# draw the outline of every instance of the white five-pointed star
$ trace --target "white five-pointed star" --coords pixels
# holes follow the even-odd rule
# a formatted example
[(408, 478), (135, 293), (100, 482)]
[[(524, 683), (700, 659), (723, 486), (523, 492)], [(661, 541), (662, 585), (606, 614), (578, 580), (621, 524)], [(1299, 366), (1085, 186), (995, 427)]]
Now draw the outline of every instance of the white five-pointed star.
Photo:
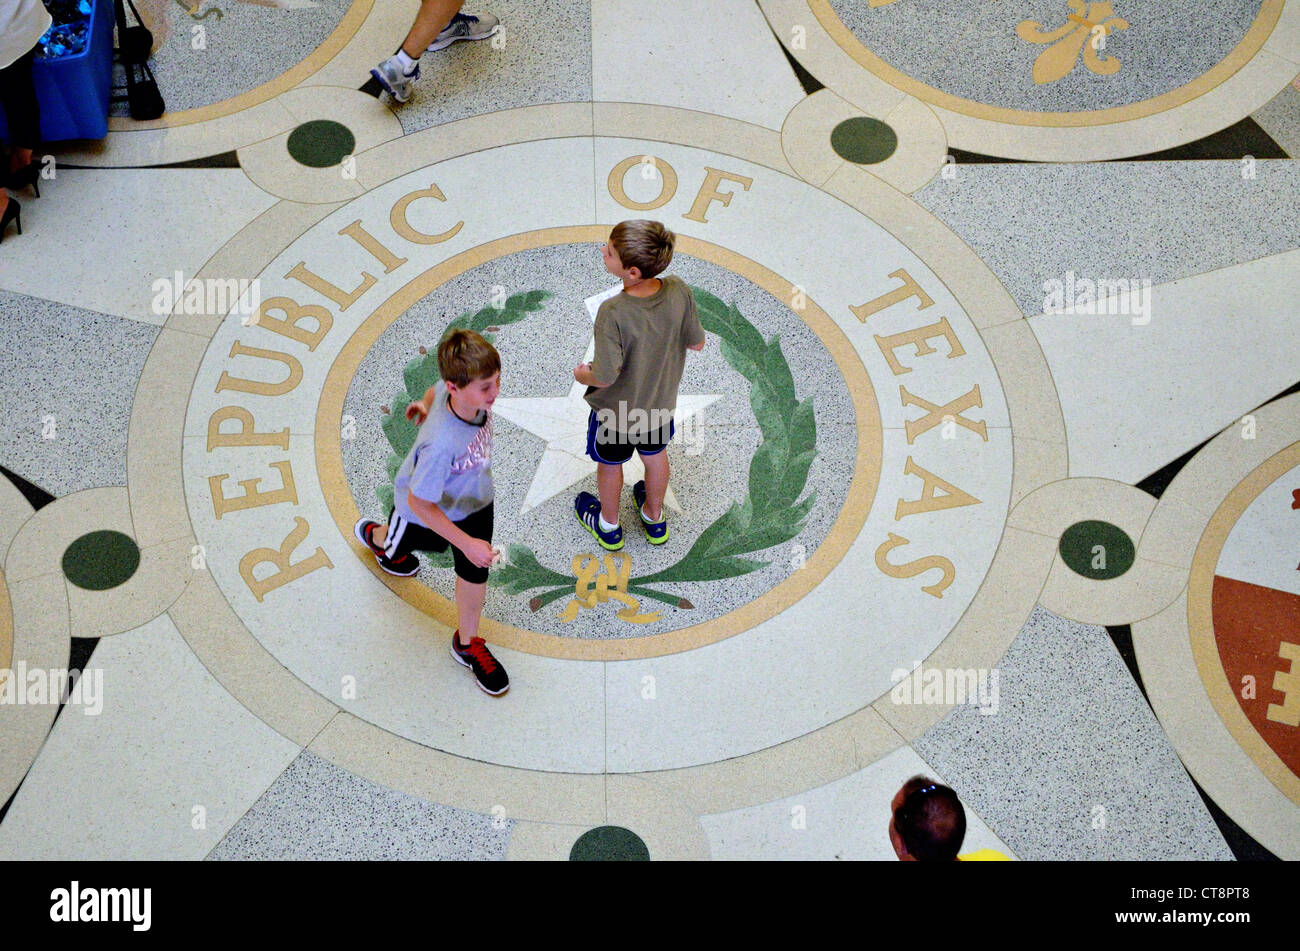
[[(575, 382), (565, 397), (498, 397), (494, 406), (494, 413), (544, 440), (547, 444), (520, 511), (523, 515), (593, 473), (596, 465), (585, 453), (589, 406), (583, 398), (585, 387)], [(679, 395), (674, 415), (675, 424), (680, 432), (683, 423), (720, 398), (721, 394), (708, 395)], [(625, 467), (625, 484), (630, 485), (644, 478), (644, 466), (635, 452)], [(600, 303), (622, 290), (621, 284), (586, 300), (586, 304), (593, 323)], [(665, 506), (678, 513), (682, 513), (670, 485), (665, 498)], [(594, 355), (594, 333), (583, 360), (590, 361)]]

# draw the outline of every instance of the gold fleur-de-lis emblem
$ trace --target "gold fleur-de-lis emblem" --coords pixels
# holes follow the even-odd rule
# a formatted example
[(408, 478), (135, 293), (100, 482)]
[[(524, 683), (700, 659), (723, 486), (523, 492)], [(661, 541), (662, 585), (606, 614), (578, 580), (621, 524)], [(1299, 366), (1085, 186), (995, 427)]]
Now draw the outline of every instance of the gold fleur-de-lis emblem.
[(1129, 23), (1115, 14), (1110, 1), (1067, 0), (1072, 12), (1067, 15), (1066, 23), (1054, 30), (1046, 30), (1038, 21), (1027, 20), (1017, 24), (1016, 33), (1022, 40), (1038, 44), (1052, 44), (1035, 59), (1033, 77), (1036, 84), (1046, 84), (1063, 78), (1073, 70), (1081, 54), (1085, 65), (1096, 75), (1113, 75), (1121, 68), (1120, 60), (1112, 56), (1103, 58), (1101, 52), (1107, 35), (1116, 30), (1127, 29)]

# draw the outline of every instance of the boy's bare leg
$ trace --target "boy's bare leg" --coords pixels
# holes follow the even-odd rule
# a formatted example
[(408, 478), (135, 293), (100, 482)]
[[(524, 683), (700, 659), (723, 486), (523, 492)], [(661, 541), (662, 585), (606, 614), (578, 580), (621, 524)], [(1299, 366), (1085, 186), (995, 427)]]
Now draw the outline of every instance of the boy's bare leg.
[(660, 521), (662, 517), (662, 506), (669, 480), (670, 469), (667, 448), (654, 455), (640, 455), (645, 471), (646, 501), (644, 507), (646, 515), (653, 521)]
[(621, 464), (617, 465), (598, 464), (597, 478), (599, 499), (601, 504), (601, 516), (608, 524), (618, 524), (620, 499), (623, 486), (623, 469)]
[(464, 0), (422, 0), (416, 19), (402, 46), (402, 50), (413, 59), (418, 59), (438, 35), (458, 12), (463, 4)]
[(385, 546), (387, 535), (388, 524), (380, 524), (372, 531), (371, 538), (375, 545), (381, 548)]
[(478, 636), (480, 619), (486, 596), (486, 583), (471, 584), (457, 575), (455, 583), (455, 596), (461, 647), (468, 647), (471, 639)]

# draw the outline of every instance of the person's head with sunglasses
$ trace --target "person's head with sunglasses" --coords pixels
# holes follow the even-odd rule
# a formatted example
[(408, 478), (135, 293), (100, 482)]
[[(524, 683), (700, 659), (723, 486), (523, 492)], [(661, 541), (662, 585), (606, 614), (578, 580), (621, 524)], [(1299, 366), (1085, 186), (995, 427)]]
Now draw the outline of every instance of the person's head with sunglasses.
[(890, 840), (899, 859), (905, 861), (955, 861), (966, 832), (965, 811), (956, 793), (950, 788), (924, 776), (913, 776), (899, 789), (892, 802), (892, 814), (889, 830)]

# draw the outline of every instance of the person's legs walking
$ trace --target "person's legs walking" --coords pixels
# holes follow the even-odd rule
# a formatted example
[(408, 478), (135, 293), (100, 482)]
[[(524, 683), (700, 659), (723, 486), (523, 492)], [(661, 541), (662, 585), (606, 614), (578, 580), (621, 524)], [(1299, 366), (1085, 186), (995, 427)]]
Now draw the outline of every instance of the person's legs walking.
[(438, 35), (449, 23), (462, 7), (464, 0), (422, 0), (419, 13), (400, 49), (413, 60), (418, 60)]
[(486, 597), (486, 583), (473, 584), (457, 575), (455, 582), (455, 599), (457, 610), (459, 641), (462, 646), (468, 646), (472, 638), (479, 636), (479, 624)]
[(667, 448), (652, 455), (640, 455), (645, 469), (645, 483), (646, 501), (644, 507), (646, 516), (653, 521), (662, 520), (662, 505), (669, 482), (670, 470)]
[(616, 465), (598, 464), (597, 471), (598, 494), (601, 506), (601, 516), (607, 524), (617, 525), (619, 520), (619, 509), (621, 493), (623, 486), (623, 468), (621, 464)]
[[(16, 175), (32, 164), (33, 149), (40, 139), (39, 110), (32, 78), (32, 67), (35, 52), (34, 48), (0, 72), (0, 102), (5, 114), (13, 147), (10, 152), (8, 166), (4, 170), (4, 185), (15, 189), (30, 184), (35, 187), (34, 169), (26, 175)], [(7, 217), (16, 217), (19, 207), (15, 201), (10, 209), (11, 198), (0, 186), (0, 239), (8, 222)]]

